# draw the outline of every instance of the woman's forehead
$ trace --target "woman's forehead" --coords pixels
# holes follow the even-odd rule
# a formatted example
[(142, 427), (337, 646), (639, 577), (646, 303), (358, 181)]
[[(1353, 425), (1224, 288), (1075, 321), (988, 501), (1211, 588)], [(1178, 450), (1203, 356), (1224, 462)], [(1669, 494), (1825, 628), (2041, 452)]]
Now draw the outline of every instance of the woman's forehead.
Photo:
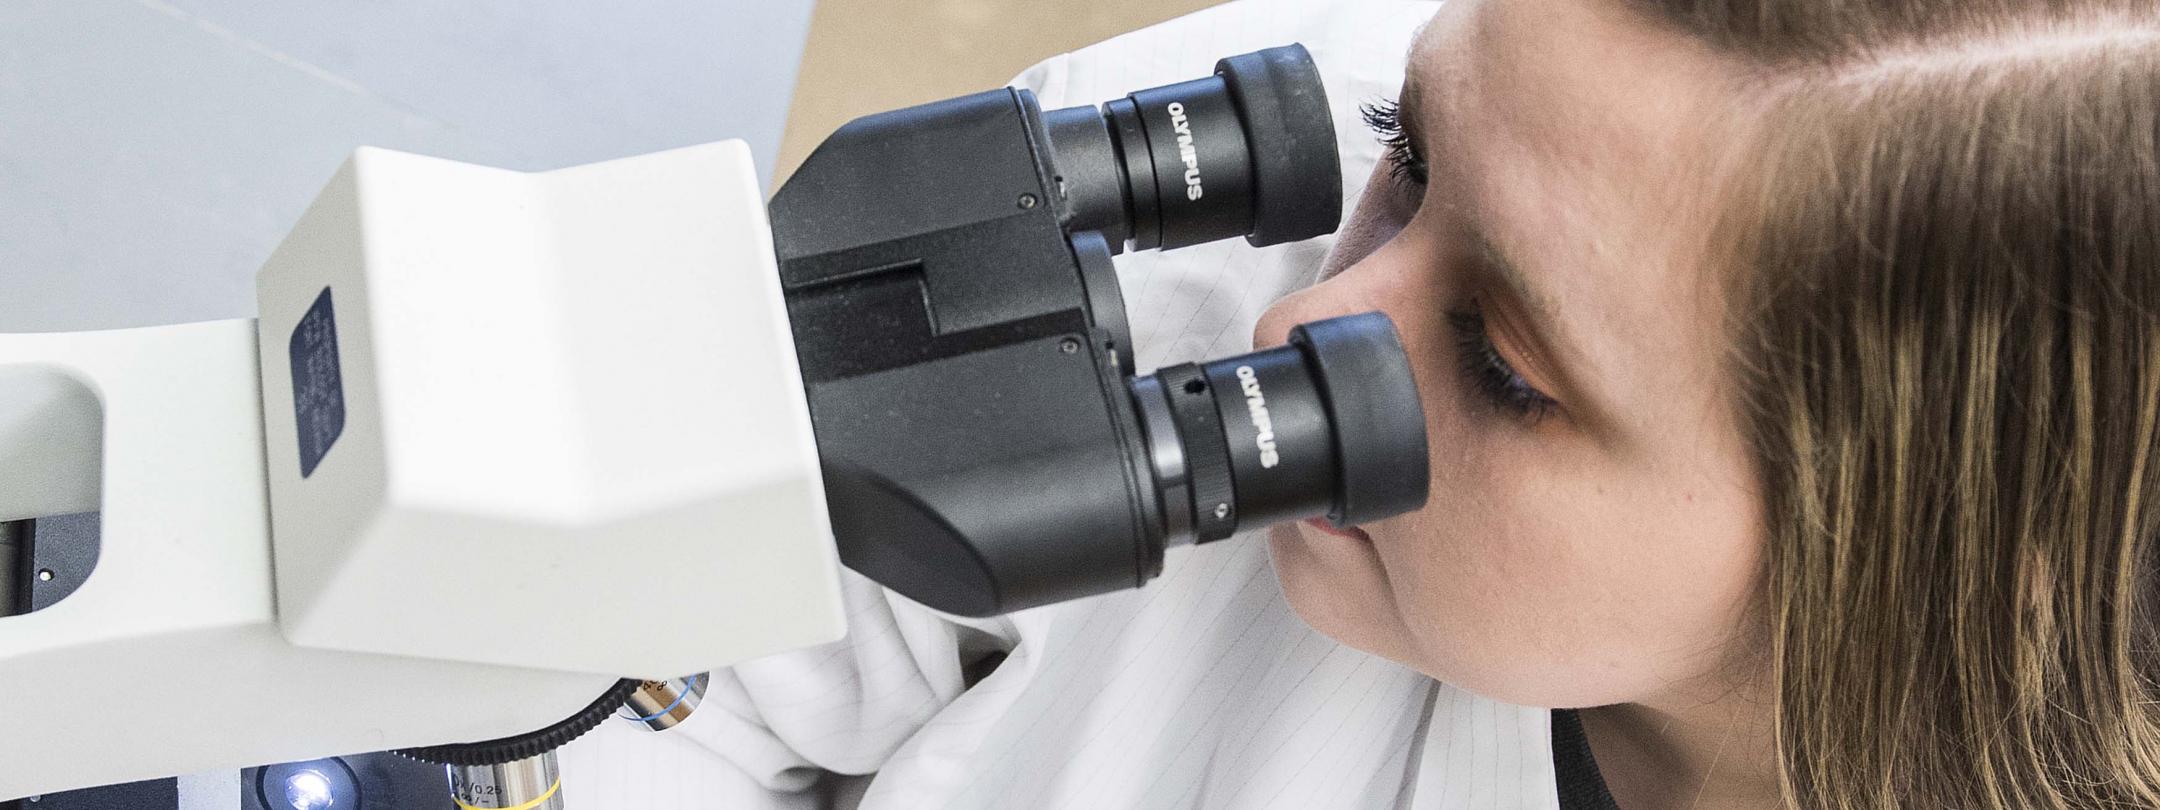
[(1412, 52), (1412, 81), (1425, 104), (1419, 112), (1443, 130), (1432, 134), (1451, 142), (1474, 169), (1522, 167), (1546, 176), (1539, 184), (1573, 188), (1569, 203), (1596, 207), (1599, 220), (1638, 211), (1643, 197), (1679, 187), (1704, 174), (1700, 160), (1714, 143), (1718, 117), (1736, 115), (1729, 78), (1738, 65), (1691, 38), (1653, 24), (1620, 0), (1456, 0), (1423, 32)]
[(1412, 49), (1407, 103), (1458, 186), (1451, 190), (1485, 237), (1507, 252), (1561, 321), (1547, 326), (1586, 375), (1602, 379), (1616, 408), (1658, 393), (1639, 370), (1650, 357), (1669, 358), (1685, 350), (1711, 365), (1722, 303), (1699, 264), (1713, 219), (1725, 117), (1738, 117), (1733, 81), (1739, 66), (1679, 32), (1655, 25), (1621, 0), (1452, 0), (1422, 33)]

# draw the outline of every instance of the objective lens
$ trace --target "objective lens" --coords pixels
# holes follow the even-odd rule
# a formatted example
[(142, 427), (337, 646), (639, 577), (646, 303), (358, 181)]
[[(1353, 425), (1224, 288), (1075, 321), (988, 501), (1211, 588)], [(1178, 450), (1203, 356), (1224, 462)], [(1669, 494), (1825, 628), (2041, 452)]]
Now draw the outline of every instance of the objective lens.
[(1053, 110), (1042, 114), (1070, 215), (1067, 231), (1099, 230), (1115, 245), (1138, 250), (1182, 247), (1240, 235), (1258, 247), (1331, 233), (1341, 218), (1340, 167), (1325, 91), (1308, 51), (1294, 44), (1221, 60), (1213, 76), (1133, 93), (1102, 105)]
[(488, 765), (445, 765), (453, 800), (463, 810), (560, 810), (564, 807), (556, 751), (547, 752), (513, 762)]
[(630, 720), (651, 731), (665, 731), (678, 725), (689, 717), (699, 706), (705, 693), (708, 676), (705, 672), (661, 681), (642, 681), (618, 711), (618, 716)]
[(1407, 512), (1424, 504), (1429, 484), (1423, 411), (1404, 350), (1390, 320), (1378, 313), (1365, 313), (1302, 325), (1293, 330), (1289, 344), (1207, 363), (1171, 366), (1131, 382), (1164, 515), (1160, 527), (1169, 545), (1218, 541), (1243, 528), (1320, 515), (1343, 527)]

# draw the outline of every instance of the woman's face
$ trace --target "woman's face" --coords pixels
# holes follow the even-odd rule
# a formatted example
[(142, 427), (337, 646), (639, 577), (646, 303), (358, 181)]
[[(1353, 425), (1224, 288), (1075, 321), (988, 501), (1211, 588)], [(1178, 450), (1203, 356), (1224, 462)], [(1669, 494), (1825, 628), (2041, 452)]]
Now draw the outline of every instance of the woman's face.
[(1431, 461), (1430, 500), (1424, 509), (1338, 535), (1304, 523), (1275, 527), (1270, 550), (1289, 599), (1306, 621), (1335, 638), (1493, 698), (1530, 705), (1585, 706), (1641, 701), (1697, 686), (1732, 662), (1755, 590), (1763, 542), (1759, 496), (1731, 406), (1720, 286), (1704, 262), (1716, 183), (1735, 160), (1724, 147), (1745, 115), (1730, 81), (1739, 69), (1694, 41), (1636, 20), (1614, 0), (1450, 0), (1417, 40), (1399, 106), (1406, 155), (1423, 166), (1376, 173), (1315, 286), (1278, 301), (1257, 327), (1256, 344), (1279, 345), (1293, 324), (1374, 309), (1390, 314), (1407, 346), (1427, 414)]

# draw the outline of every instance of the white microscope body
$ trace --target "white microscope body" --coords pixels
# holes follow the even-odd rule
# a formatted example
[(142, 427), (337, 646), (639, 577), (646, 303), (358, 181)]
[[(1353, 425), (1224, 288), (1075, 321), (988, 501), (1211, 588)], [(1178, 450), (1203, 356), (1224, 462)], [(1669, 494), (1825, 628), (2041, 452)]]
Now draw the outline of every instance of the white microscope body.
[(258, 319), (100, 332), (0, 335), (0, 522), (100, 511), (103, 527), (97, 567), (74, 594), (38, 612), (0, 618), (0, 800), (120, 781), (530, 732), (570, 716), (621, 677), (665, 679), (839, 638), (845, 632), (818, 460), (759, 189), (746, 146), (734, 141), (531, 175), (367, 148), (354, 155), (260, 272)]

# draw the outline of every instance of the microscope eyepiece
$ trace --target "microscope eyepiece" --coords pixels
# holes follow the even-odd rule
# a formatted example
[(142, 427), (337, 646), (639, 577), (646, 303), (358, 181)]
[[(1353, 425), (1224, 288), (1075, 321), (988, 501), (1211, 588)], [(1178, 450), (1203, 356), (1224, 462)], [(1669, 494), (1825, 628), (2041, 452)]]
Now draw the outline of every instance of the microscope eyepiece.
[(1210, 77), (1135, 92), (1102, 105), (1053, 110), (1043, 114), (1064, 196), (1071, 212), (1068, 230), (1101, 230), (1113, 244), (1139, 250), (1182, 247), (1242, 235), (1256, 247), (1300, 240), (1332, 232), (1342, 216), (1339, 162), (1324, 86), (1307, 50), (1295, 44), (1222, 59)]
[(1375, 311), (1301, 325), (1293, 330), (1289, 344), (1211, 362), (1167, 367), (1131, 382), (1163, 510), (1166, 545), (1226, 539), (1239, 529), (1322, 515), (1341, 527), (1412, 511), (1426, 501), (1428, 472), (1423, 411), (1399, 337), (1389, 319)]

